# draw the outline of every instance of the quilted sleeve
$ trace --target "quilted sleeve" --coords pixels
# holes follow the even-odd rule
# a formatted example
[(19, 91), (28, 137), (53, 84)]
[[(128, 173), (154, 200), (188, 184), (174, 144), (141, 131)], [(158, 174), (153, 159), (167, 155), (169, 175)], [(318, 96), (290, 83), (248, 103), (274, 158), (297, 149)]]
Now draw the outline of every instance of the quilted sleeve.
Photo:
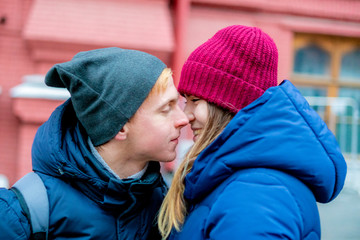
[(20, 205), (14, 193), (10, 190), (4, 188), (0, 188), (0, 214), (1, 218), (0, 225), (0, 240), (6, 240), (10, 239), (15, 240), (22, 240), (29, 239), (30, 235), (30, 226), (27, 219), (23, 213)]

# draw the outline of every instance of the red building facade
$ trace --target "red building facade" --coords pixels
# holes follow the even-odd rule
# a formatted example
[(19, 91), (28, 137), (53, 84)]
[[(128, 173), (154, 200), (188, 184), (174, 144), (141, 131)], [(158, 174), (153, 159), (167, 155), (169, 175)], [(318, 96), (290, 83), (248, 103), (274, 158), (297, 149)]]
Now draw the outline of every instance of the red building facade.
[[(360, 89), (360, 74), (356, 69), (360, 67), (360, 2), (351, 0), (276, 0), (272, 1), (262, 0), (115, 0), (64, 0), (60, 1), (40, 0), (0, 0), (0, 172), (11, 184), (31, 170), (31, 144), (37, 128), (47, 119), (52, 111), (69, 96), (66, 91), (47, 88), (43, 83), (43, 77), (53, 64), (70, 60), (77, 52), (96, 48), (113, 46), (142, 50), (157, 56), (174, 70), (175, 81), (178, 81), (181, 66), (188, 55), (195, 47), (209, 38), (218, 30), (226, 26), (237, 24), (260, 27), (272, 37), (278, 46), (279, 54), (279, 82), (283, 79), (289, 79), (312, 95), (329, 99), (345, 95), (353, 95), (356, 103), (356, 95)], [(339, 121), (332, 122), (331, 113), (319, 107), (335, 132), (338, 133)], [(325, 64), (318, 67), (306, 65), (309, 55), (316, 56), (309, 58)], [(350, 144), (345, 136), (345, 145), (353, 144), (359, 134), (352, 135)], [(350, 93), (347, 89), (356, 90)]]

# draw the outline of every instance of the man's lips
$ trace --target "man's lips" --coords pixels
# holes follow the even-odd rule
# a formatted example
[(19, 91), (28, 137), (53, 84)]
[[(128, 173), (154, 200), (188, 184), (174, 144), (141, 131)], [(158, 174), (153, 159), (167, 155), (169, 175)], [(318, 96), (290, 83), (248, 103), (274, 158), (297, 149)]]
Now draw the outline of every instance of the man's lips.
[(171, 142), (176, 142), (177, 143), (179, 139), (180, 136), (177, 136), (177, 137), (171, 140)]

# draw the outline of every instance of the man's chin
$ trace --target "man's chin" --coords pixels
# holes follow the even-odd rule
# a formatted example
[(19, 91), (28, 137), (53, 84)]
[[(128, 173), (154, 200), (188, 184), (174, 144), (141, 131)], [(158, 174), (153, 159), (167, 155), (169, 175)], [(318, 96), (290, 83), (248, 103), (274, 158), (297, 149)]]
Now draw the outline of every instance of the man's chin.
[(157, 161), (165, 163), (167, 162), (171, 162), (175, 160), (176, 158), (176, 153), (173, 154), (165, 158), (161, 158), (163, 159)]

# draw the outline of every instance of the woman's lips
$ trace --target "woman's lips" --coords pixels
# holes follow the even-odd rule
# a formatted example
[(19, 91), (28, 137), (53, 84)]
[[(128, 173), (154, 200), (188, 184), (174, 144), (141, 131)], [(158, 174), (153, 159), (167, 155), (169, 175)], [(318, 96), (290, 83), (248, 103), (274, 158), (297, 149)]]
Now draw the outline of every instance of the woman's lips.
[(201, 133), (201, 129), (194, 129), (193, 132), (193, 134), (197, 136), (198, 135)]
[(193, 136), (194, 134), (193, 141), (195, 142), (198, 138), (201, 133), (202, 129), (193, 129)]

